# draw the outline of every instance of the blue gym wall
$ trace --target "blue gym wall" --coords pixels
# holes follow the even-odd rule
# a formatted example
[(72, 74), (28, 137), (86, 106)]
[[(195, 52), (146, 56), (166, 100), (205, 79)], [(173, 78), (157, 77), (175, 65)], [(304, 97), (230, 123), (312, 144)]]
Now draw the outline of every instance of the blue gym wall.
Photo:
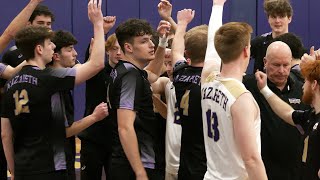
[[(43, 4), (47, 5), (54, 13), (56, 17), (56, 21), (53, 25), (53, 30), (64, 29), (70, 31), (75, 35), (79, 42), (76, 47), (79, 55), (78, 59), (83, 62), (85, 50), (92, 35), (92, 27), (87, 15), (87, 0), (44, 0)], [(320, 0), (291, 0), (294, 11), (293, 20), (288, 31), (295, 33), (301, 37), (304, 43), (305, 47), (309, 47), (313, 45), (318, 48), (320, 47), (319, 37), (320, 27), (318, 18), (317, 7), (320, 7)], [(103, 0), (103, 11), (104, 15), (113, 15), (117, 16), (117, 21), (116, 26), (121, 22), (129, 18), (140, 18), (148, 20), (155, 29), (160, 19), (157, 10), (157, 5), (160, 0)], [(235, 21), (244, 21), (250, 24), (254, 30), (253, 37), (270, 31), (266, 17), (263, 11), (263, 0), (227, 0), (224, 10), (224, 22)], [(177, 10), (185, 8), (190, 8), (196, 10), (196, 15), (189, 27), (201, 24), (207, 24), (209, 19), (212, 5), (212, 0), (171, 0), (173, 7), (173, 16), (175, 20)], [(30, 0), (3, 0), (0, 9), (0, 32), (3, 32), (5, 28), (15, 16)], [(84, 105), (84, 85), (76, 88), (75, 93), (76, 119), (82, 118)], [(113, 33), (114, 27), (111, 31)]]

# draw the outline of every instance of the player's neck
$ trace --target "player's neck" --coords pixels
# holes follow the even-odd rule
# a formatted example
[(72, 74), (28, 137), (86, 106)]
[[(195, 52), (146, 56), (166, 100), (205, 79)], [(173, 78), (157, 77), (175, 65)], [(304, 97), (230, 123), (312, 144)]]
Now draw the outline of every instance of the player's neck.
[(27, 65), (37, 66), (37, 67), (41, 69), (45, 69), (46, 67), (46, 65), (41, 58), (38, 58), (36, 57), (27, 61)]
[(243, 75), (244, 74), (244, 70), (242, 69), (240, 64), (230, 63), (226, 64), (223, 64), (221, 69), (220, 76), (224, 78), (232, 78), (236, 79), (240, 81), (242, 81)]

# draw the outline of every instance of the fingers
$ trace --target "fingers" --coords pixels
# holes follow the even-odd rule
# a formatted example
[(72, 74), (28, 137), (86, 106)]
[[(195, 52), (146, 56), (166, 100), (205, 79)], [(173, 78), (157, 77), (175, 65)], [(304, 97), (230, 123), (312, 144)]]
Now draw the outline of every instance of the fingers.
[(103, 18), (105, 22), (110, 23), (112, 23), (116, 21), (116, 16), (107, 16)]
[(314, 47), (313, 45), (310, 49), (310, 56), (313, 56), (314, 54)]

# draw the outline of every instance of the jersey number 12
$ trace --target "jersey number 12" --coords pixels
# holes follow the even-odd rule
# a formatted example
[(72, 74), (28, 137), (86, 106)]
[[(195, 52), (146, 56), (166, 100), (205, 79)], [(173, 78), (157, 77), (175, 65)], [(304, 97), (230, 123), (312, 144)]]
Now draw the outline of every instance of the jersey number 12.
[(15, 98), (15, 109), (14, 111), (16, 116), (20, 114), (21, 113), (28, 113), (30, 112), (29, 107), (29, 106), (25, 104), (27, 104), (29, 100), (27, 91), (24, 89), (19, 93), (18, 89), (13, 95), (14, 100)]

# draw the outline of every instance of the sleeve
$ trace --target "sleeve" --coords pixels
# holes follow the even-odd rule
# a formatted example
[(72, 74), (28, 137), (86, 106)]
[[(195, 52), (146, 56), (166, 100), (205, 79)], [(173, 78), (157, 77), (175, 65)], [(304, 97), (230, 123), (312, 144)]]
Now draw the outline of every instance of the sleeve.
[(311, 110), (303, 111), (299, 110), (295, 110), (292, 114), (292, 118), (297, 128), (302, 135), (304, 135), (308, 130), (309, 125), (310, 127), (310, 123), (311, 121), (309, 120), (311, 116), (312, 112)]
[(223, 6), (213, 5), (209, 23), (208, 32), (208, 40), (205, 58), (205, 61), (216, 61), (215, 63), (218, 65), (216, 71), (219, 71), (220, 69), (221, 63), (221, 59), (218, 54), (215, 47), (214, 42), (214, 37), (216, 32), (222, 25)]
[(143, 92), (143, 83), (140, 77), (139, 78), (140, 74), (135, 70), (129, 70), (127, 73), (122, 76), (120, 84), (119, 101), (118, 105), (116, 105), (117, 110), (118, 109), (127, 109), (137, 111), (140, 107), (139, 108), (140, 103), (136, 103), (140, 101), (141, 97), (140, 93)]
[(5, 70), (7, 66), (8, 65), (6, 65), (2, 63), (0, 63), (0, 77), (2, 77), (2, 75)]
[(74, 68), (55, 68), (57, 69), (50, 68), (46, 68), (45, 71), (47, 71), (46, 83), (49, 89), (53, 92), (61, 91), (65, 90), (69, 90), (74, 88), (75, 84), (76, 69)]

